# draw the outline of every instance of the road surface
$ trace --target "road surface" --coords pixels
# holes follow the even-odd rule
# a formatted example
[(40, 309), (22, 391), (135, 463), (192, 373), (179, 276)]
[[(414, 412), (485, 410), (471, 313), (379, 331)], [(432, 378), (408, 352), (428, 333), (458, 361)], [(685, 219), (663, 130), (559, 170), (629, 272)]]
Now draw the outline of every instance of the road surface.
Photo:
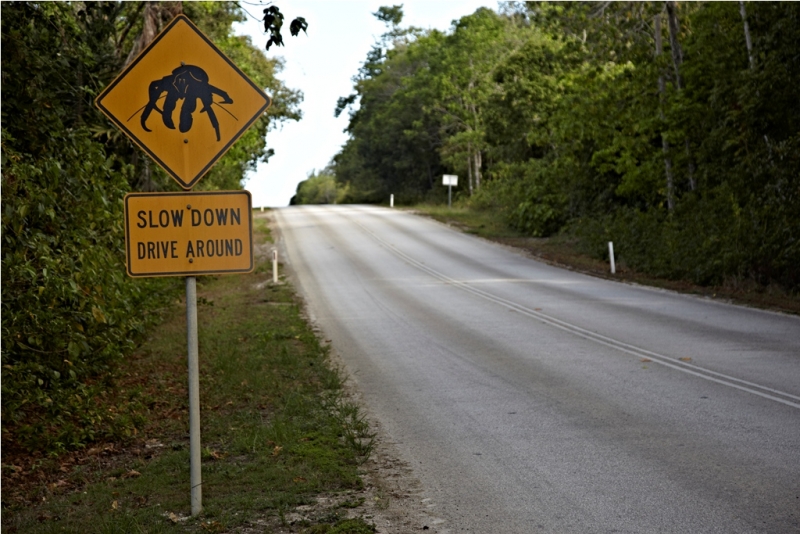
[(687, 533), (800, 532), (800, 318), (585, 276), (537, 262), (507, 248), (451, 230), (447, 226), (398, 210), (361, 206), (282, 208), (276, 215), (289, 262), (314, 318), (341, 355), (370, 408), (421, 482), (436, 515), (443, 520), (436, 531), (488, 533), (573, 532)]

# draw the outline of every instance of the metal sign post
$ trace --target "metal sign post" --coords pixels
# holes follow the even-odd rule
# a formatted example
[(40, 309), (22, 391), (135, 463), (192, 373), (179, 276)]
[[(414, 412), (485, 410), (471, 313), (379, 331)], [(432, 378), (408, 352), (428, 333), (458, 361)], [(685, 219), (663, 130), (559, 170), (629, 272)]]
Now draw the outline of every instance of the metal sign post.
[(452, 186), (457, 186), (458, 182), (458, 175), (443, 175), (443, 185), (448, 185), (448, 208), (451, 208), (452, 190)]
[(124, 200), (127, 270), (130, 277), (185, 276), (186, 299), (188, 366), (191, 506), (193, 516), (202, 512), (202, 501), (198, 328), (197, 311), (196, 274), (249, 273), (254, 269), (252, 239), (252, 201), (249, 191), (221, 191), (199, 192), (186, 191), (162, 193), (129, 193)]
[(190, 477), (191, 499), (191, 512), (193, 516), (202, 512), (202, 484), (201, 461), (200, 412), (199, 383), (199, 360), (197, 306), (196, 277), (190, 276), (185, 278), (188, 358), (189, 421), (190, 433)]

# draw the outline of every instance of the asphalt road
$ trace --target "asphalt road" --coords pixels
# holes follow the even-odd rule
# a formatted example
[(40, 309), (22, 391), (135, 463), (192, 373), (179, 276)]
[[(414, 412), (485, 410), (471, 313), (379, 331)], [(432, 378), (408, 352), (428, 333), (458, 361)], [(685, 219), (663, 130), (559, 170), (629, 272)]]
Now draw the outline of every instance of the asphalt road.
[(397, 210), (358, 206), (284, 208), (276, 214), (289, 262), (314, 317), (343, 358), (373, 413), (414, 469), (441, 523), (437, 531), (489, 533), (570, 532), (693, 533), (800, 532), (800, 319), (647, 288), (598, 279), (539, 263), (504, 247), (453, 231), (444, 225)]

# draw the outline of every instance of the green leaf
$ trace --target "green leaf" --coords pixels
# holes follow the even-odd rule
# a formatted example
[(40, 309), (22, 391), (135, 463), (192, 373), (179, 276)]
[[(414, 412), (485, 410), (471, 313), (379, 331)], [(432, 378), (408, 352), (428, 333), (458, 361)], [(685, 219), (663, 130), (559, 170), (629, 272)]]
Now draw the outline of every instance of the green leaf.
[(98, 323), (103, 323), (104, 325), (107, 321), (105, 316), (103, 312), (99, 307), (93, 306), (92, 309), (92, 314), (94, 318)]

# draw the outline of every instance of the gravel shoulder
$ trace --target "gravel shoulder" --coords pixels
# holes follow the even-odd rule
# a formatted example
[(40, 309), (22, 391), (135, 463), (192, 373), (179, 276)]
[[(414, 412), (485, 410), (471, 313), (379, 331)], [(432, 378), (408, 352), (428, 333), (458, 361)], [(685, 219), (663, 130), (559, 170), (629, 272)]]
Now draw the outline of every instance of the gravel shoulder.
[[(366, 403), (340, 355), (331, 346), (330, 357), (332, 366), (339, 368), (347, 379), (345, 385), (348, 396), (362, 408), (374, 437), (373, 449), (368, 460), (361, 466), (364, 489), (347, 496), (350, 502), (358, 505), (348, 506), (347, 517), (361, 517), (374, 524), (378, 534), (406, 534), (410, 532), (422, 531), (440, 534), (450, 534), (445, 521), (435, 514), (436, 505), (426, 494), (419, 480), (415, 475), (408, 459), (404, 459)], [(304, 518), (313, 516), (330, 507), (332, 498), (341, 500), (343, 496), (320, 496), (316, 505), (303, 506), (287, 517), (288, 529), (275, 531), (282, 533), (296, 532), (292, 524), (301, 524)], [(287, 257), (280, 229), (270, 211), (255, 216), (267, 218), (276, 243), (263, 247), (257, 254), (270, 254), (272, 248), (278, 248), (280, 258)], [(324, 340), (324, 333), (308, 314), (305, 315), (320, 338)], [(282, 263), (281, 267), (291, 281), (295, 278), (289, 263)]]

